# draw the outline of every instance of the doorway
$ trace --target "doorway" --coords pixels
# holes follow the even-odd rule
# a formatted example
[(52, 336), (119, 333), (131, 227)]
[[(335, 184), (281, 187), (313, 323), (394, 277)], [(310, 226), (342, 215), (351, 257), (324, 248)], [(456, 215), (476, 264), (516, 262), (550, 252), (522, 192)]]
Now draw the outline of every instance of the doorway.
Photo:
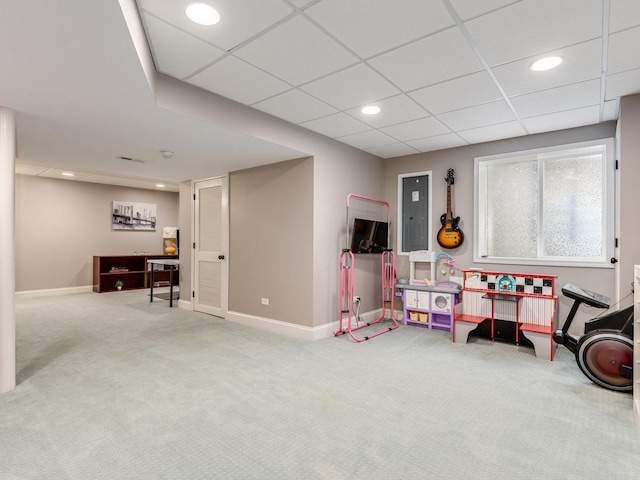
[(227, 311), (228, 287), (228, 180), (226, 176), (195, 182), (194, 186), (194, 310), (224, 318)]

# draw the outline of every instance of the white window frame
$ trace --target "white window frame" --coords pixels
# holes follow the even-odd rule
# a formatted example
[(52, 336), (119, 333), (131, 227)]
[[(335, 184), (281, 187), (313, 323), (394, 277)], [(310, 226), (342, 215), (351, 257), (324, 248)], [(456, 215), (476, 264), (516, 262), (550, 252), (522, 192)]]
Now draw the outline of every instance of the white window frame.
[[(476, 157), (474, 163), (474, 233), (473, 252), (474, 262), (483, 263), (560, 266), (582, 267), (615, 268), (610, 259), (614, 256), (616, 231), (615, 230), (615, 144), (613, 138), (595, 140), (509, 153), (480, 157)], [(483, 224), (480, 220), (480, 188), (479, 167), (482, 162), (501, 160), (523, 156), (554, 152), (600, 145), (605, 145), (605, 160), (603, 164), (603, 230), (602, 234), (603, 242), (603, 254), (597, 259), (593, 259), (565, 257), (543, 257), (540, 251), (542, 226), (541, 221), (538, 236), (539, 253), (537, 258), (491, 257), (483, 256), (480, 250), (484, 245), (482, 241)], [(542, 215), (540, 207), (538, 211), (539, 219)]]
[(428, 202), (429, 208), (427, 213), (428, 217), (428, 231), (429, 233), (427, 242), (428, 246), (427, 250), (431, 251), (432, 247), (432, 243), (434, 235), (432, 222), (433, 214), (432, 216), (433, 201), (432, 203), (433, 190), (432, 186), (433, 182), (433, 171), (424, 171), (420, 172), (416, 172), (400, 174), (398, 175), (397, 194), (397, 219), (396, 223), (397, 227), (397, 242), (396, 255), (409, 255), (410, 251), (402, 251), (403, 243), (403, 226), (402, 222), (403, 216), (403, 180), (406, 178), (428, 176)]

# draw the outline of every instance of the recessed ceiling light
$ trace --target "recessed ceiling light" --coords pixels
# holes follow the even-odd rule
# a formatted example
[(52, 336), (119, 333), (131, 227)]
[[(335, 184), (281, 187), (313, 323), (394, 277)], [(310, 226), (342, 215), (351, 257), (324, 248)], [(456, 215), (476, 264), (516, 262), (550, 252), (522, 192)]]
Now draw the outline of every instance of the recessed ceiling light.
[(198, 24), (208, 26), (216, 24), (220, 21), (220, 15), (214, 8), (207, 4), (203, 3), (192, 3), (186, 7), (185, 13), (189, 19)]
[(160, 188), (164, 188), (166, 186), (163, 184), (156, 184), (156, 187)]
[(540, 59), (531, 64), (529, 68), (534, 71), (544, 71), (552, 69), (560, 65), (563, 61), (562, 57), (556, 56), (551, 56)]
[(63, 172), (62, 174), (63, 176), (72, 177), (74, 176), (74, 173), (68, 172)]
[(373, 105), (369, 105), (371, 106), (366, 106), (361, 109), (361, 113), (365, 114), (366, 115), (374, 115), (379, 113), (381, 109), (380, 108), (380, 107)]

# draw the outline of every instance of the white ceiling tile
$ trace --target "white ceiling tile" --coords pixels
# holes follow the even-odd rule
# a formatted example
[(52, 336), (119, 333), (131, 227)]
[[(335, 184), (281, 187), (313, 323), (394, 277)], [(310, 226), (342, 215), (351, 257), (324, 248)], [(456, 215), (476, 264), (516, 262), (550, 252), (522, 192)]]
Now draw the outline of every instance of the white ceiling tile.
[(335, 41), (323, 33), (306, 19), (298, 16), (273, 29), (266, 33), (257, 41), (253, 41), (235, 51), (237, 56), (296, 86), (336, 71), (355, 63), (358, 59)]
[(404, 122), (424, 117), (428, 115), (425, 110), (405, 95), (400, 95), (383, 100), (370, 103), (377, 106), (381, 109), (380, 114), (372, 115), (366, 115), (360, 112), (361, 106), (344, 112), (372, 126), (377, 128)]
[(318, 100), (303, 92), (294, 89), (263, 101), (253, 105), (253, 107), (294, 123), (298, 123), (326, 116), (337, 112), (337, 110), (323, 102)]
[(637, 45), (640, 45), (640, 27), (636, 27), (625, 31), (610, 35), (609, 40), (608, 65), (607, 74), (614, 74), (619, 73), (637, 68), (640, 68), (640, 50)]
[(599, 123), (599, 106), (591, 106), (569, 111), (562, 112), (524, 119), (523, 122), (531, 134), (539, 133), (570, 128), (594, 124)]
[(435, 114), (490, 102), (502, 99), (502, 95), (493, 81), (487, 72), (483, 70), (479, 72), (452, 80), (420, 89), (409, 94), (417, 101), (433, 114)]
[(635, 26), (640, 25), (640, 2), (637, 0), (615, 0), (609, 2), (610, 8), (610, 18), (609, 31), (612, 33), (620, 31)]
[(421, 152), (403, 143), (397, 143), (395, 144), (386, 145), (369, 149), (366, 149), (367, 152), (380, 157), (385, 158), (392, 158), (402, 156), (416, 154)]
[[(573, 127), (577, 125), (616, 119), (620, 95), (640, 93), (640, 21), (640, 0), (608, 0), (610, 24), (606, 102), (600, 106), (600, 86), (602, 70), (602, 0), (404, 0), (392, 3), (387, 0), (213, 0), (224, 20), (215, 27), (200, 27), (185, 19), (183, 9), (191, 0), (154, 1), (137, 0), (158, 70), (304, 127), (384, 157), (406, 154), (411, 149), (426, 151), (521, 135), (529, 124), (534, 132)], [(560, 54), (566, 61), (556, 70), (534, 73), (527, 68), (533, 61), (548, 53)], [(493, 66), (489, 73), (454, 22), (451, 14), (460, 19), (485, 58)], [(364, 104), (377, 104), (383, 111), (377, 116), (363, 116), (359, 110)], [(502, 97), (505, 92), (517, 114)], [(216, 47), (233, 48), (229, 55)]]
[(290, 88), (288, 84), (232, 56), (228, 56), (189, 79), (189, 83), (242, 103), (251, 104), (282, 92)]
[(343, 113), (337, 113), (339, 114), (332, 115), (307, 122), (302, 123), (299, 125), (332, 138), (371, 130), (371, 127)]
[(364, 58), (386, 51), (453, 25), (454, 21), (440, 0), (404, 0), (393, 4), (392, 13), (389, 7), (389, 0), (324, 0), (305, 11), (308, 15), (357, 54)]
[[(129, 187), (156, 190), (160, 190), (155, 185), (157, 181), (153, 180), (130, 178), (118, 176), (113, 176), (98, 174), (90, 174), (82, 180), (87, 182), (111, 185), (116, 185)], [(161, 191), (166, 191), (179, 192), (179, 185), (172, 182), (162, 181), (161, 183), (166, 186)]]
[(450, 0), (451, 5), (453, 6), (458, 15), (462, 20), (466, 20), (492, 11), (514, 3), (521, 0), (484, 0), (480, 1), (476, 0)]
[(517, 119), (505, 101), (500, 101), (494, 102), (445, 113), (438, 116), (438, 119), (454, 131), (470, 129), (487, 125), (488, 121), (495, 123), (502, 123)]
[[(54, 178), (73, 181), (86, 181), (90, 174), (73, 170), (67, 169), (51, 168), (39, 174), (38, 176), (43, 177), (50, 178)], [(64, 171), (65, 172), (75, 173), (73, 177), (63, 175)]]
[(463, 131), (457, 131), (458, 135), (468, 142), (473, 144), (486, 142), (526, 135), (527, 133), (518, 121), (513, 121), (504, 123), (476, 128)]
[(513, 96), (552, 88), (594, 79), (601, 77), (601, 62), (602, 52), (601, 39), (591, 41), (558, 50), (554, 52), (564, 58), (564, 62), (558, 67), (552, 70), (541, 72), (534, 72), (529, 69), (530, 64), (537, 60), (539, 56), (528, 58), (491, 69), (508, 96)]
[[(189, 75), (220, 57), (226, 52), (186, 33), (146, 13), (143, 18), (152, 47), (157, 70), (168, 75), (181, 79)], [(188, 51), (190, 55), (184, 55), (183, 51)]]
[(34, 175), (39, 175), (47, 171), (50, 167), (41, 166), (19, 163), (16, 160), (15, 167), (15, 174)]
[(541, 91), (510, 98), (512, 104), (521, 118), (529, 117), (566, 110), (570, 110), (587, 106), (598, 105), (600, 101), (600, 79), (596, 79), (585, 82), (559, 87), (553, 89)]
[(214, 26), (202, 26), (194, 23), (188, 19), (184, 13), (187, 5), (194, 2), (190, 0), (176, 0), (168, 1), (146, 0), (137, 0), (143, 9), (187, 32), (228, 51), (289, 15), (293, 13), (293, 9), (280, 0), (215, 0), (213, 5), (221, 16), (220, 22)]
[(606, 77), (606, 80), (605, 100), (611, 100), (620, 97), (632, 94), (640, 93), (640, 69), (633, 70)]
[(385, 145), (389, 145), (397, 142), (398, 141), (377, 130), (370, 130), (365, 132), (349, 135), (337, 138), (340, 142), (346, 143), (360, 149), (369, 149)]
[(412, 90), (482, 70), (482, 65), (458, 28), (454, 27), (426, 38), (417, 41), (369, 60), (369, 63), (391, 81), (405, 91)]
[(411, 146), (422, 152), (426, 152), (468, 145), (468, 143), (457, 135), (453, 133), (447, 134), (420, 139), (408, 142), (407, 143)]
[(603, 121), (608, 121), (617, 120), (619, 115), (619, 103), (618, 98), (614, 100), (606, 101), (605, 100), (603, 108)]
[(341, 110), (370, 103), (400, 93), (394, 86), (366, 65), (358, 64), (344, 70), (301, 87), (301, 89)]
[(602, 0), (525, 0), (467, 22), (465, 26), (480, 49), (483, 55), (492, 66), (528, 57), (599, 37), (602, 33)]
[(448, 128), (435, 118), (429, 117), (387, 127), (380, 129), (384, 132), (400, 141), (408, 141), (432, 136), (441, 135), (447, 133), (451, 133), (450, 129)]
[(313, 3), (318, 0), (288, 0), (292, 3), (297, 7), (300, 8), (302, 8), (311, 3)]

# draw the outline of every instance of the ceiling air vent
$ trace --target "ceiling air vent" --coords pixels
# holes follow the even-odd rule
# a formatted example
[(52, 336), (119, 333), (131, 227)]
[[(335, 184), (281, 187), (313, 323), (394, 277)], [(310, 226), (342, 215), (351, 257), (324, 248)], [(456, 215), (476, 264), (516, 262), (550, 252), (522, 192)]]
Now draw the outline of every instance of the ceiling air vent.
[(145, 161), (124, 156), (120, 156), (119, 159), (132, 162), (140, 163), (144, 164), (145, 162)]

